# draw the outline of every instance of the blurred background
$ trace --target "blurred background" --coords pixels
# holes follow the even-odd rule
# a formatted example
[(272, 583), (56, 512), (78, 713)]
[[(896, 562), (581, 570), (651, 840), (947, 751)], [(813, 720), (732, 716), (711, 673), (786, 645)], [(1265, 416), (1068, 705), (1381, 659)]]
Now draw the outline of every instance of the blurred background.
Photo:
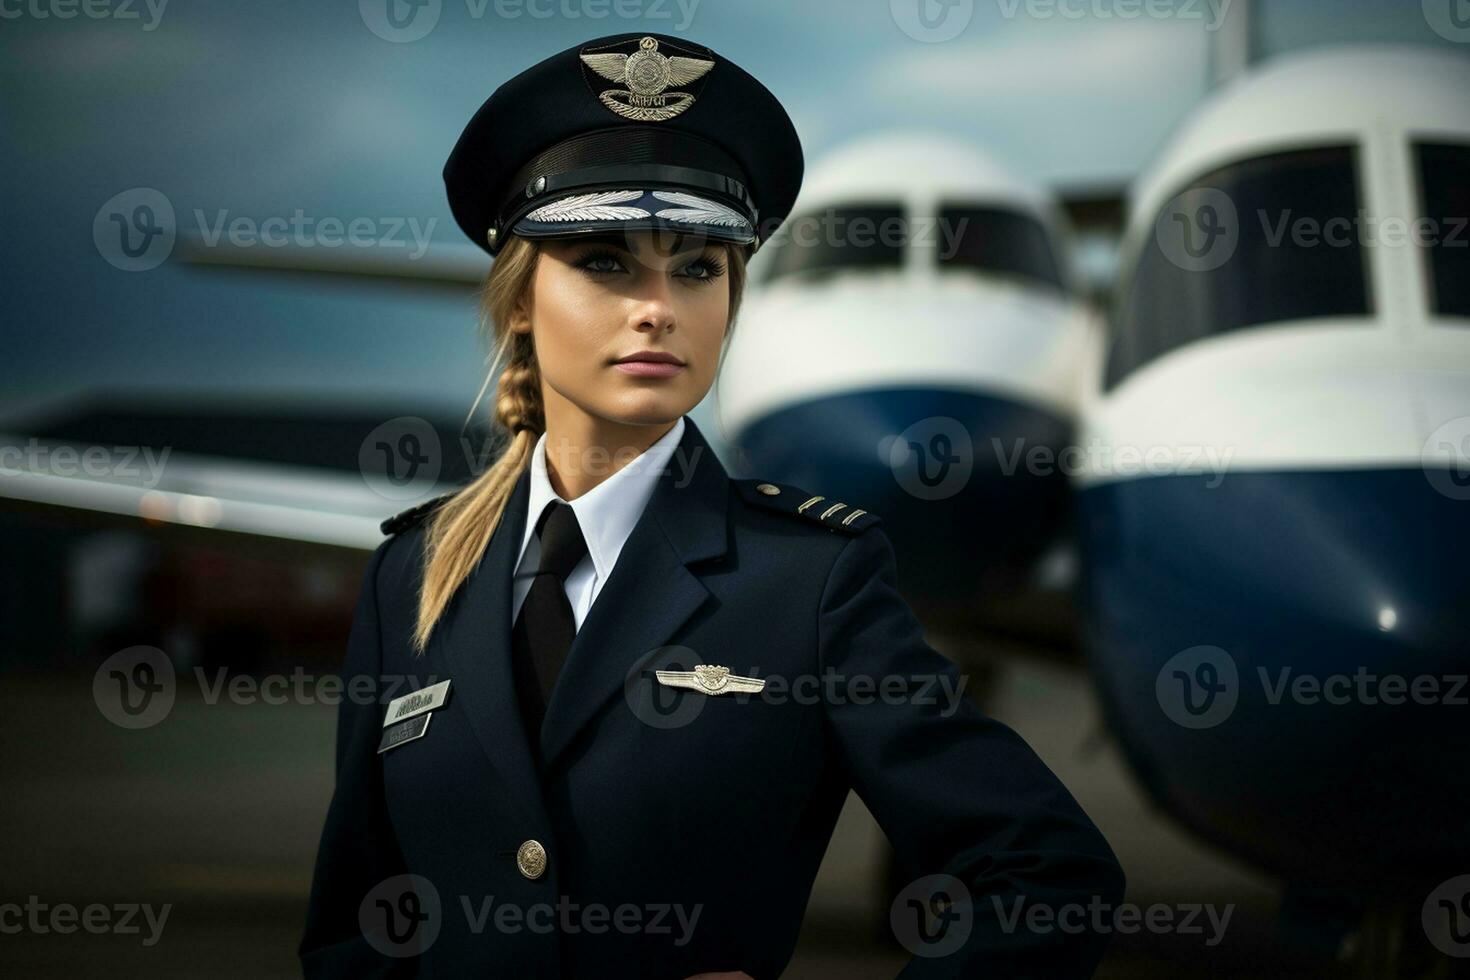
[[(475, 316), (488, 260), (452, 223), (439, 171), (466, 121), (500, 81), (593, 36), (643, 30), (685, 36), (739, 62), (784, 101), (804, 142), (808, 174), (790, 226), (823, 229), (761, 249), (719, 385), (692, 415), (732, 473), (795, 483), (880, 513), (900, 558), (900, 583), (934, 644), (967, 671), (970, 695), (1030, 741), (1110, 838), (1150, 924), (1116, 932), (1100, 977), (1454, 977), (1470, 962), (1470, 773), (1465, 751), (1470, 576), (1460, 555), (1470, 520), (1470, 10), (1464, 0), (859, 0), (852, 2), (369, 0), (328, 3), (0, 2), (0, 165), (7, 176), (0, 309), (0, 707), (12, 728), (0, 744), (0, 906), (106, 907), (114, 927), (43, 929), (0, 914), (0, 972), (12, 977), (293, 975), (313, 859), (331, 787), (335, 710), (328, 681), (340, 661), (362, 572), (385, 516), (467, 480), (497, 444), (476, 401), (487, 367)], [(853, 796), (823, 865), (789, 977), (892, 977), (910, 955), (888, 925), (896, 881), (881, 830)], [(163, 696), (130, 701), (124, 677)]]

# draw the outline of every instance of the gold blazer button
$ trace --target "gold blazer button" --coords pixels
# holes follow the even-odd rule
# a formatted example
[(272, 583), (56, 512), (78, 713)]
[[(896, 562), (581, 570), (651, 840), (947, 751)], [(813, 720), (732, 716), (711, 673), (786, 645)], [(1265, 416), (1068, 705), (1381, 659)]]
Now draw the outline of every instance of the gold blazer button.
[(758, 485), (756, 489), (763, 494), (768, 495), (777, 495), (781, 492), (779, 488), (769, 483), (763, 483)]
[(532, 839), (522, 843), (517, 851), (516, 858), (519, 871), (529, 879), (537, 879), (544, 874), (547, 862), (547, 857), (544, 847), (539, 841)]

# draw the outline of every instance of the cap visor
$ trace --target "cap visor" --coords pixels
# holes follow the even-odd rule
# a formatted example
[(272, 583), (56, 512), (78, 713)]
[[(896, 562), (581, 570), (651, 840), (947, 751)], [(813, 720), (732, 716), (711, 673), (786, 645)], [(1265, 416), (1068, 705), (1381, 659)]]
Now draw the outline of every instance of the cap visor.
[(754, 229), (748, 218), (727, 204), (683, 191), (665, 190), (605, 190), (568, 195), (537, 207), (513, 223), (512, 231), (523, 238), (543, 238), (569, 236), (588, 233), (647, 230), (670, 231), (713, 240), (749, 245), (755, 241)]

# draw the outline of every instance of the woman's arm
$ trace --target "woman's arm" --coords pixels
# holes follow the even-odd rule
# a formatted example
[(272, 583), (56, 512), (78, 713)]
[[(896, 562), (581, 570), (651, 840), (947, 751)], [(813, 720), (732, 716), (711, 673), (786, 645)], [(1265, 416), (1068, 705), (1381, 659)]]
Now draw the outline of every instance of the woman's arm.
[(336, 781), (317, 855), (305, 929), (298, 952), (306, 978), (409, 978), (416, 973), (417, 957), (392, 958), (376, 950), (362, 934), (358, 909), (370, 890), (389, 877), (407, 872), (389, 821), (377, 753), (382, 721), (379, 692), (392, 690), (381, 678), (380, 628), (377, 597), (377, 577), (385, 552), (395, 539), (390, 537), (379, 546), (369, 562), (355, 611), (342, 671), (343, 695), (339, 710), (336, 743)]
[[(944, 873), (960, 880), (969, 892), (971, 924), (965, 927), (962, 907), (952, 910), (950, 927), (965, 938), (952, 953), (931, 957), (915, 956), (901, 975), (906, 978), (984, 976), (1054, 980), (1091, 977), (1109, 936), (1091, 925), (1100, 907), (1107, 923), (1124, 895), (1125, 876), (1106, 840), (1055, 775), (1012, 729), (988, 717), (963, 695), (954, 665), (924, 642), (920, 624), (897, 591), (894, 551), (881, 527), (854, 536), (835, 561), (824, 590), (819, 621), (819, 652), (823, 674), (834, 673), (844, 685), (857, 677), (873, 678), (874, 697), (828, 696), (827, 722), (854, 786), (890, 839), (904, 874), (918, 877)], [(920, 704), (924, 676), (945, 679), (927, 692), (936, 703)], [(907, 691), (907, 697), (882, 697), (884, 681)], [(903, 908), (897, 914), (918, 916), (918, 909)]]

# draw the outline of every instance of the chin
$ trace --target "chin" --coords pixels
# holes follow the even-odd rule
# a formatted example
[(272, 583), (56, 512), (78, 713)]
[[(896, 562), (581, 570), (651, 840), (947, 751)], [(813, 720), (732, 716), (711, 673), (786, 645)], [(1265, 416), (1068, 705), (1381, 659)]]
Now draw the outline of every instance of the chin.
[(685, 397), (674, 397), (668, 393), (662, 393), (655, 396), (651, 393), (640, 393), (641, 397), (630, 397), (622, 400), (617, 410), (607, 417), (625, 424), (638, 425), (657, 425), (671, 423), (689, 411), (696, 402), (690, 402)]

